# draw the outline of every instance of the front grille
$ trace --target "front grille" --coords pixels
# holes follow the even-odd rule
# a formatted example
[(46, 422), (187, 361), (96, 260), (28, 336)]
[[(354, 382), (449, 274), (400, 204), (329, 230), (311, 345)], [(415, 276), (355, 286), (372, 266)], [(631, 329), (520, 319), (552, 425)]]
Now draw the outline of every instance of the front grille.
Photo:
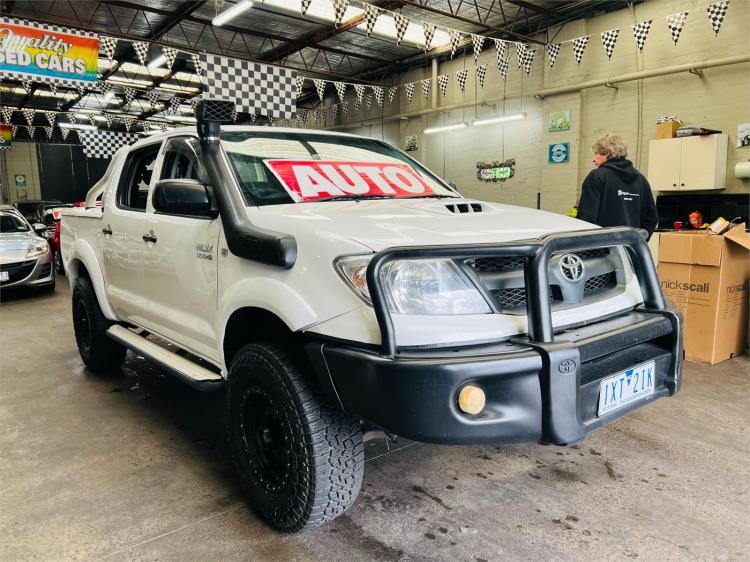
[(584, 287), (584, 296), (585, 296), (613, 287), (617, 284), (617, 281), (615, 272), (610, 272), (605, 274), (599, 275), (586, 280)]
[[(493, 294), (499, 306), (504, 309), (510, 309), (525, 308), (526, 304), (526, 297), (525, 288), (509, 288), (496, 291)], [(552, 287), (549, 288), (549, 297), (550, 301), (554, 301), (554, 295)]]
[[(481, 273), (504, 272), (523, 268), (525, 264), (525, 257), (486, 257), (484, 258), (475, 258), (467, 260), (466, 264), (471, 267), (476, 271)], [(608, 256), (610, 252), (609, 248), (595, 248), (597, 249), (584, 250), (572, 253), (577, 255), (584, 261)]]
[(7, 271), (9, 275), (9, 280), (1, 282), (4, 285), (17, 282), (27, 277), (33, 269), (37, 260), (29, 260), (21, 262), (16, 262), (0, 265), (0, 271)]

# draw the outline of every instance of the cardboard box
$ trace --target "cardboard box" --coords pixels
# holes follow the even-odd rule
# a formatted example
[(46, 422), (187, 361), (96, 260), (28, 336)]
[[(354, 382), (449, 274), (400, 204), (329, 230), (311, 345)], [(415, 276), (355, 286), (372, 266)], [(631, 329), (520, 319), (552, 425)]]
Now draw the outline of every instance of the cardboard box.
[(675, 121), (668, 121), (656, 125), (656, 139), (667, 139), (676, 137), (677, 130), (680, 126), (679, 122)]
[(721, 235), (705, 231), (688, 231), (664, 232), (660, 235), (658, 272), (664, 296), (671, 300), (682, 310), (684, 317), (684, 345), (687, 359), (714, 364), (743, 353), (746, 343), (748, 320), (748, 278), (750, 274), (750, 234), (746, 233), (744, 222)]

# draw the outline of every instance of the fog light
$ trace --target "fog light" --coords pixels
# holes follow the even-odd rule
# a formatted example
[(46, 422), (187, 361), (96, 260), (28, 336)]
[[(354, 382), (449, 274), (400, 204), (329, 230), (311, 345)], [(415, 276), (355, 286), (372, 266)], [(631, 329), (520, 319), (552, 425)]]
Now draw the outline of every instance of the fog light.
[(483, 390), (473, 385), (467, 385), (460, 391), (458, 399), (459, 408), (466, 413), (473, 415), (480, 413), (485, 408), (485, 394)]

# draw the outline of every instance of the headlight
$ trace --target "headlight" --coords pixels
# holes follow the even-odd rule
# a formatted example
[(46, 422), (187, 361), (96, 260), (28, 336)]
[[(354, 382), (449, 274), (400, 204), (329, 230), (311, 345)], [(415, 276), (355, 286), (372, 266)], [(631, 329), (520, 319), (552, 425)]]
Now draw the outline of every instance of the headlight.
[(49, 251), (49, 243), (45, 240), (38, 240), (33, 243), (29, 248), (27, 252), (26, 257), (33, 257), (45, 254)]
[[(492, 312), (490, 307), (477, 289), (455, 263), (450, 260), (396, 260), (386, 263), (381, 270), (381, 281), (389, 310), (394, 313), (421, 315), (445, 315), (484, 314)], [(340, 273), (368, 303), (371, 302), (365, 275), (370, 257), (357, 256), (338, 260), (336, 266)]]

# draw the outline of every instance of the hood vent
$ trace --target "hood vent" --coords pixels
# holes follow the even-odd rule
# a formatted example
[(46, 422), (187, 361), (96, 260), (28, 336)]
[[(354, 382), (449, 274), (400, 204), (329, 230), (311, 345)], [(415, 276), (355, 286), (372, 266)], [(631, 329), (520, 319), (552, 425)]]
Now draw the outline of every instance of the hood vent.
[(474, 213), (478, 213), (483, 211), (482, 204), (475, 202), (469, 203), (445, 204), (446, 209), (453, 213), (457, 214)]

